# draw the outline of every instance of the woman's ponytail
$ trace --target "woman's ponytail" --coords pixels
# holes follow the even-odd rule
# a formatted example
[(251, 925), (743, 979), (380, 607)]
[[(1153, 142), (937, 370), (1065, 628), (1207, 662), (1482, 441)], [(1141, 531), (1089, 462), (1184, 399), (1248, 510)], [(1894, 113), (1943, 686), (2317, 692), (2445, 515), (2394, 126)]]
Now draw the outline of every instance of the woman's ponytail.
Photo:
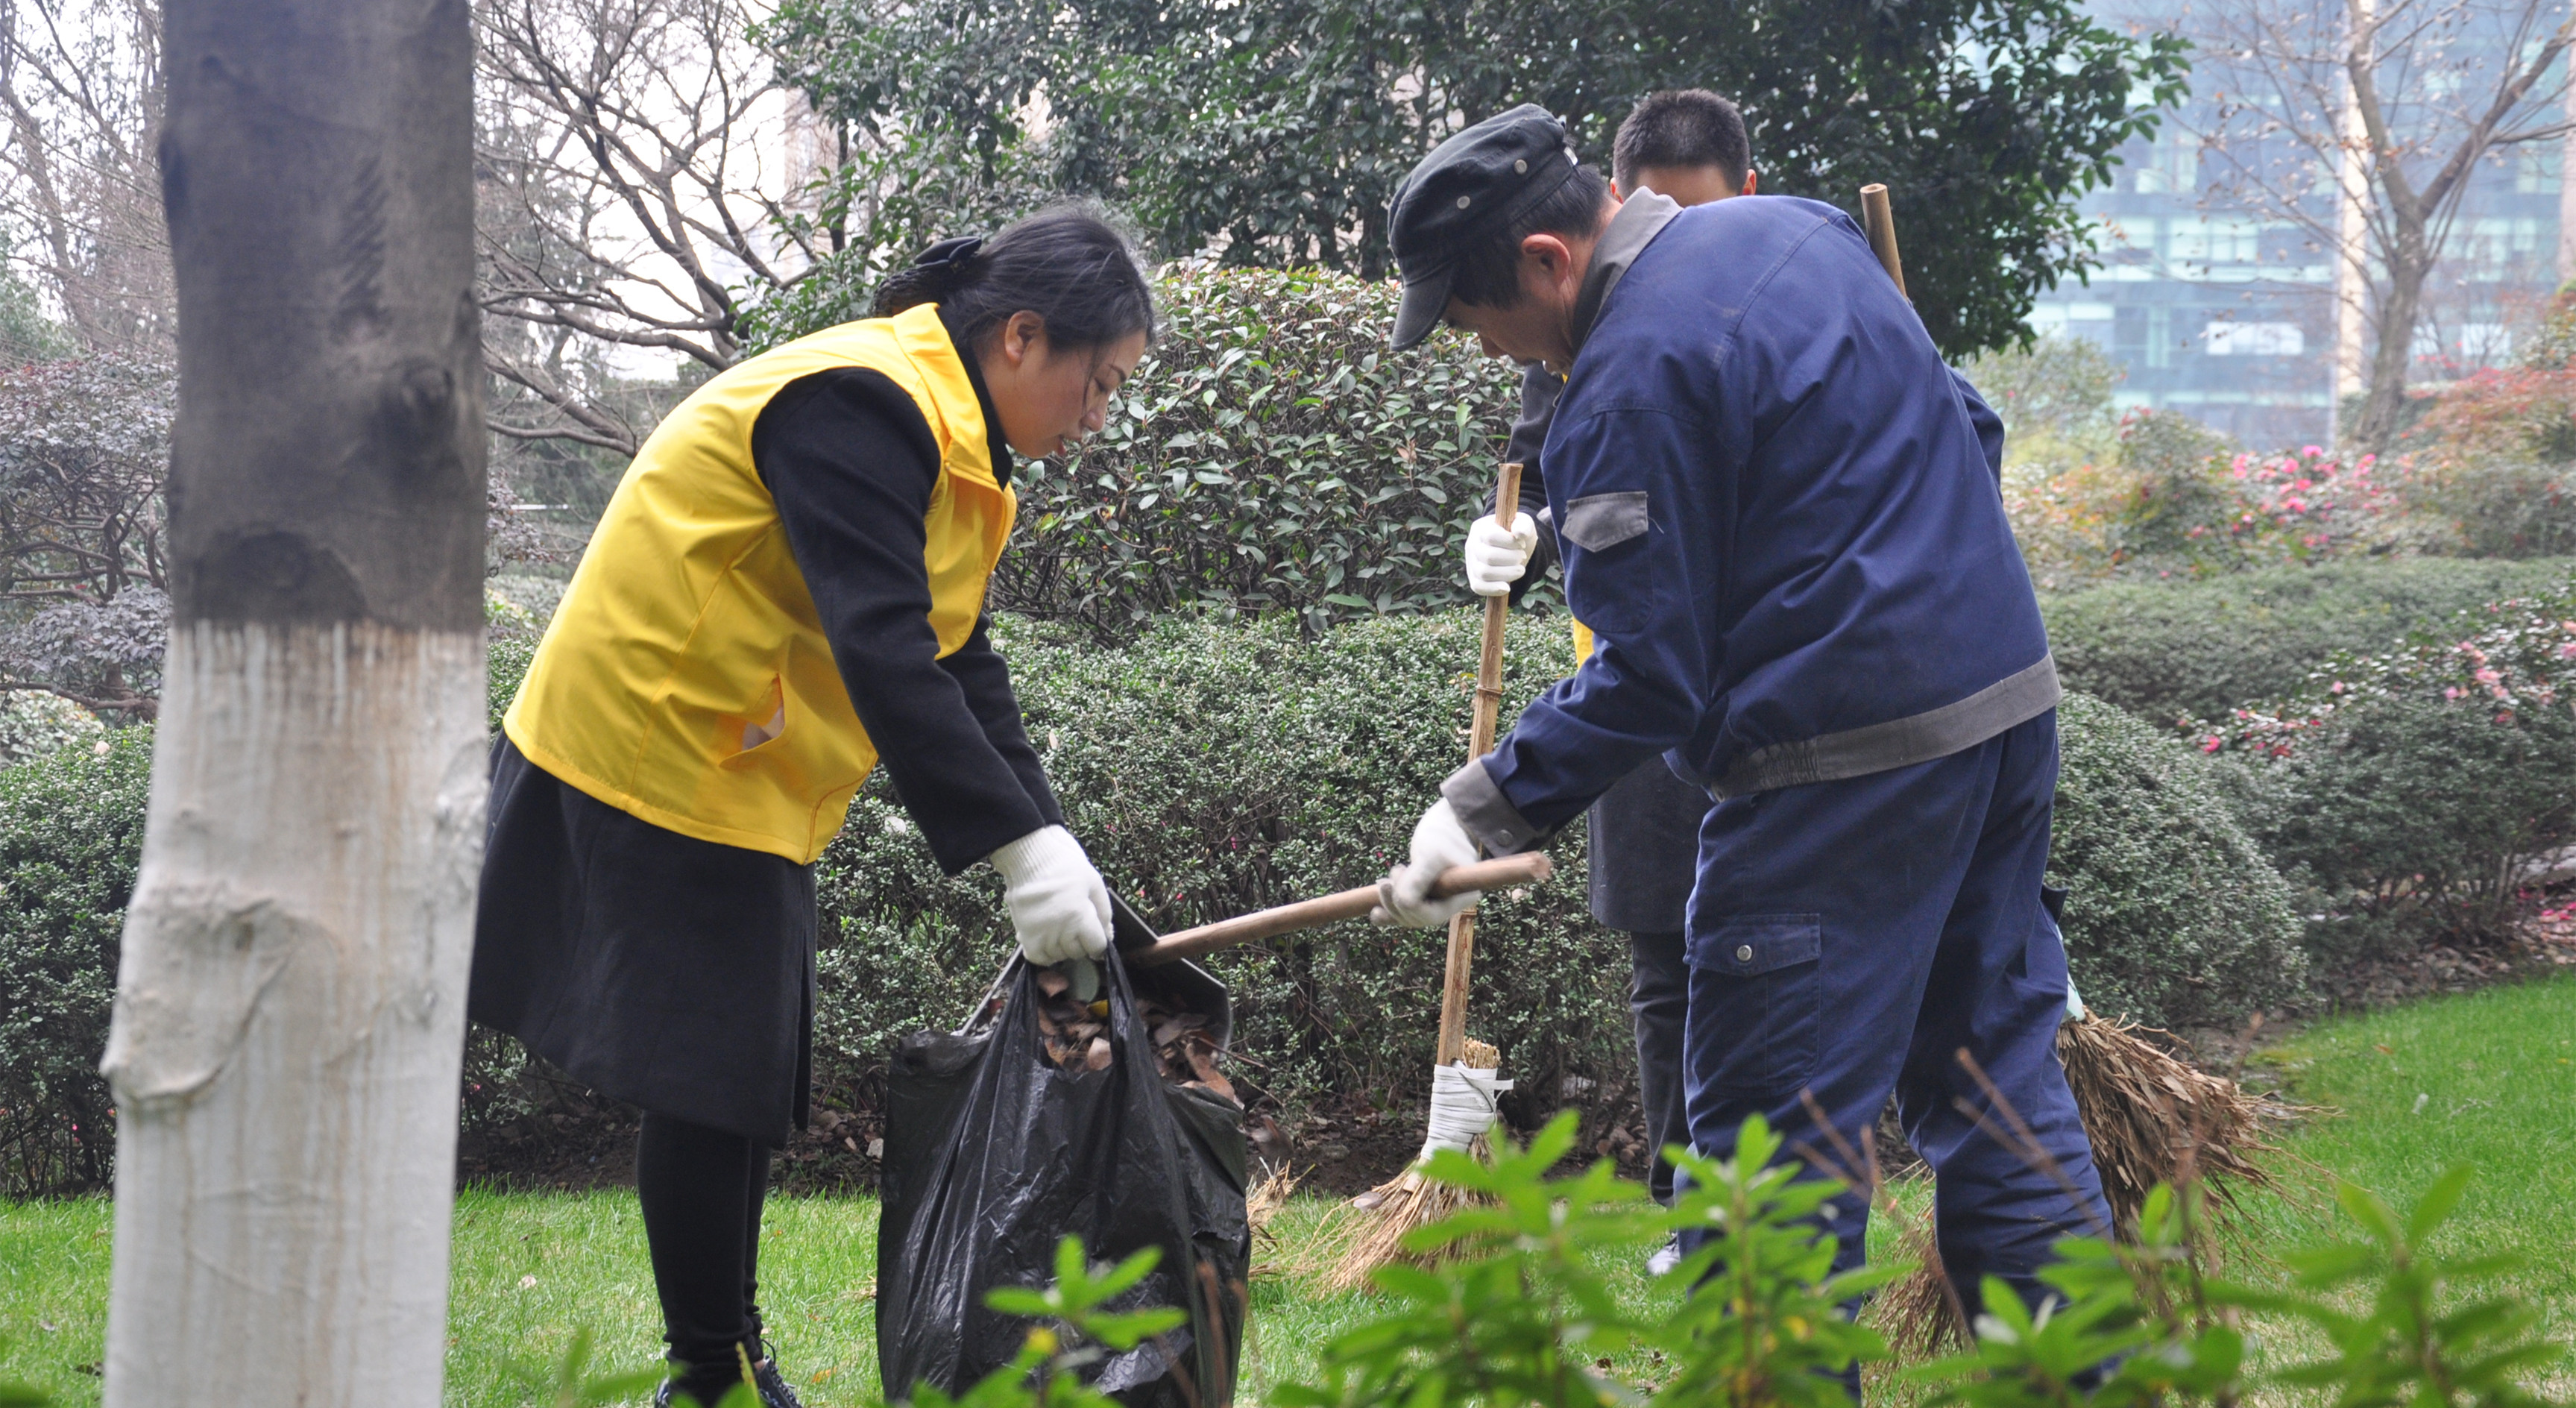
[(961, 345), (979, 348), (1017, 312), (1034, 312), (1043, 322), (1050, 345), (1067, 348), (1094, 348), (1142, 331), (1150, 343), (1156, 330), (1155, 310), (1146, 277), (1128, 241), (1092, 208), (1066, 203), (1027, 216), (989, 239), (966, 236), (935, 243), (878, 287), (872, 314), (887, 317), (923, 303), (939, 303)]
[(945, 302), (957, 289), (972, 281), (977, 273), (973, 264), (986, 241), (982, 236), (966, 236), (941, 241), (925, 249), (912, 264), (888, 277), (876, 291), (871, 316), (889, 317), (923, 303)]

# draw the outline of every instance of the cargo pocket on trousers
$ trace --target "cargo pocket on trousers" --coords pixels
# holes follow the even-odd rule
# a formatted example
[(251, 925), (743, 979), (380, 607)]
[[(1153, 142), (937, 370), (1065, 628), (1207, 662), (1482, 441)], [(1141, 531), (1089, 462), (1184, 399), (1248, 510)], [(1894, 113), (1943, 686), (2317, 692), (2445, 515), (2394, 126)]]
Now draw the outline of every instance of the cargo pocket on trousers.
[(1688, 937), (1688, 957), (1692, 969), (1689, 1014), (1692, 1078), (1695, 1084), (1735, 1096), (1789, 1096), (1811, 1082), (1819, 1056), (1821, 917), (1818, 913), (1731, 917)]

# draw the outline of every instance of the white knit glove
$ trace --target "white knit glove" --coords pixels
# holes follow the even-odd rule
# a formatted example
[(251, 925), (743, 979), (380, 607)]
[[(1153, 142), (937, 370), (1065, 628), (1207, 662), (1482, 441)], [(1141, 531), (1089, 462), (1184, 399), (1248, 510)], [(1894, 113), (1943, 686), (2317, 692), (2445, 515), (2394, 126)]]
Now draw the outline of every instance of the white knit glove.
[(1417, 823), (1412, 836), (1409, 863), (1379, 882), (1379, 903), (1370, 916), (1374, 922), (1412, 927), (1429, 927), (1442, 924), (1475, 903), (1481, 892), (1468, 892), (1442, 899), (1431, 898), (1430, 886), (1443, 871), (1479, 860), (1478, 849), (1445, 799), (1430, 806)]
[(1536, 524), (1529, 514), (1516, 512), (1511, 529), (1506, 532), (1494, 514), (1480, 518), (1471, 526), (1464, 549), (1466, 577), (1472, 591), (1481, 596), (1507, 595), (1512, 585), (1522, 577), (1537, 543)]
[(1061, 825), (1044, 827), (995, 850), (987, 859), (1007, 880), (1006, 905), (1014, 925), (1022, 955), (1032, 964), (1051, 965), (1076, 957), (1097, 957), (1106, 950), (1111, 927), (1111, 902), (1104, 883), (1077, 840)]

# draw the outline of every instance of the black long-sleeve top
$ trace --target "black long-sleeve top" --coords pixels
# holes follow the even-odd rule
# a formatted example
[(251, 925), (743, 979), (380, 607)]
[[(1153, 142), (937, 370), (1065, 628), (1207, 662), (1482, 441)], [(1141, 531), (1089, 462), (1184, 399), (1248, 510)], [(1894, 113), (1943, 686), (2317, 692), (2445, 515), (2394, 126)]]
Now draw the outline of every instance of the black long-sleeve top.
[[(1005, 844), (1063, 818), (1024, 728), (1006, 666), (991, 644), (987, 616), (958, 651), (940, 659), (925, 558), (925, 519), (941, 467), (937, 444), (915, 400), (881, 372), (852, 366), (815, 373), (785, 385), (763, 408), (752, 434), (753, 464), (776, 504), (791, 549), (857, 714), (906, 808), (946, 873), (956, 874)], [(964, 358), (988, 427), (995, 478), (1007, 487), (1013, 462), (988, 390), (971, 355)]]

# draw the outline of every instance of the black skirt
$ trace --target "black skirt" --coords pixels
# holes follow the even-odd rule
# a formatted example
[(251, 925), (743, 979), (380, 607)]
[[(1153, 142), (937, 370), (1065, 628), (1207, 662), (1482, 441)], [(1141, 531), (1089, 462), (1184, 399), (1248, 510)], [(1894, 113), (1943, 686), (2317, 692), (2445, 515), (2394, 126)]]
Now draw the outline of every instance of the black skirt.
[(529, 1049), (601, 1093), (661, 1114), (777, 1145), (805, 1122), (810, 1076), (816, 906), (813, 869), (767, 853), (696, 839), (647, 823), (583, 793), (534, 765), (504, 735), (493, 749), (490, 807), (469, 998), (470, 1017), (519, 1038)]

